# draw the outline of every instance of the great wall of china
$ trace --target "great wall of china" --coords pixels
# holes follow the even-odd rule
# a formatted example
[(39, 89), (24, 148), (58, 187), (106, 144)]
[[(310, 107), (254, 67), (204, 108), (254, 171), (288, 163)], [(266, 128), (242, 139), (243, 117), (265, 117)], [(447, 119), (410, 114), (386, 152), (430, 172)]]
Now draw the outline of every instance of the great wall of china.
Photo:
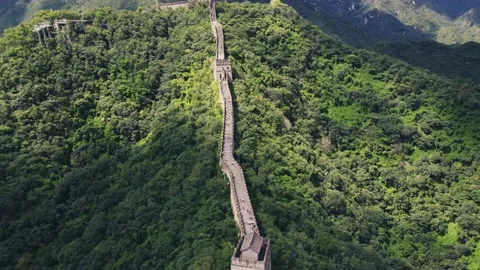
[(251, 204), (242, 168), (234, 158), (233, 154), (234, 150), (234, 118), (232, 97), (230, 89), (229, 82), (233, 82), (232, 66), (225, 56), (224, 35), (222, 25), (218, 22), (216, 12), (216, 4), (215, 0), (209, 1), (210, 17), (212, 31), (216, 40), (216, 58), (214, 64), (214, 73), (215, 79), (219, 81), (220, 89), (220, 94), (223, 110), (223, 132), (221, 156), (220, 162), (222, 170), (229, 180), (231, 193), (231, 202), (235, 220), (240, 230), (240, 240), (235, 250), (231, 260), (231, 270), (237, 270), (260, 269), (271, 270), (271, 241), (260, 236), (252, 205)]

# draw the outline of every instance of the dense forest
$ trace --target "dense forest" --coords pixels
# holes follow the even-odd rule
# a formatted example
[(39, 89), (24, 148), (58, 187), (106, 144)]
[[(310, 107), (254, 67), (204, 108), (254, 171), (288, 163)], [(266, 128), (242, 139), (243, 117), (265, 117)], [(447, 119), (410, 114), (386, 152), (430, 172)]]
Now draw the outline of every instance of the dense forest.
[[(198, 4), (186, 9), (138, 12), (99, 10), (81, 14), (67, 11), (41, 12), (31, 21), (9, 30), (0, 39), (0, 261), (1, 269), (228, 269), (237, 234), (229, 203), (229, 186), (218, 165), (222, 122), (217, 86), (210, 71), (215, 49), (206, 5)], [(327, 36), (288, 7), (245, 3), (220, 3), (218, 7), (219, 19), (224, 26), (227, 53), (235, 71), (233, 88), (237, 120), (237, 157), (244, 170), (252, 201), (262, 233), (273, 241), (272, 260), (274, 269), (480, 269), (480, 159), (480, 87), (468, 81), (453, 81), (372, 52), (352, 49)], [(82, 17), (94, 20), (92, 24), (71, 24), (68, 32), (62, 32), (40, 45), (31, 25), (46, 19)]]

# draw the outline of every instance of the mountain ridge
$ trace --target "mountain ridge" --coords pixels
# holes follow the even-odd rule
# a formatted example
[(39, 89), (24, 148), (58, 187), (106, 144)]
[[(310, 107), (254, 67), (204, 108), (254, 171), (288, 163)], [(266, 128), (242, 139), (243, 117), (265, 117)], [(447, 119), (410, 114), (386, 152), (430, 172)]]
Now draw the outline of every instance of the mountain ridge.
[[(448, 0), (435, 1), (425, 0), (407, 0), (397, 1), (389, 0), (385, 1), (369, 0), (337, 0), (330, 1), (308, 0), (303, 2), (304, 5), (309, 5), (315, 9), (322, 9), (332, 16), (336, 16), (348, 21), (361, 28), (372, 33), (379, 34), (386, 40), (392, 41), (401, 40), (417, 40), (423, 38), (430, 38), (439, 42), (448, 44), (463, 43), (470, 41), (480, 42), (480, 29), (478, 25), (479, 21), (480, 3), (474, 0), (464, 1), (458, 4)], [(399, 29), (389, 35), (384, 29), (385, 25), (390, 29)], [(303, 4), (288, 0), (285, 2), (295, 5), (301, 5)]]

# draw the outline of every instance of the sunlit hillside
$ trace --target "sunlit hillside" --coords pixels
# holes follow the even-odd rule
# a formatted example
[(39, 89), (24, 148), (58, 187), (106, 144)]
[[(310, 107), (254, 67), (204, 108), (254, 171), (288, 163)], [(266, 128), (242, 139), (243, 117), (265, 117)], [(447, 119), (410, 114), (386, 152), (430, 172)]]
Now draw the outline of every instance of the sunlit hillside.
[(464, 43), (468, 41), (480, 41), (479, 12), (480, 2), (472, 0), (463, 1), (441, 0), (440, 1), (424, 0), (417, 1), (413, 0), (406, 1), (390, 0), (363, 0), (369, 10), (376, 9), (381, 10), (393, 15), (406, 25), (414, 27), (424, 33), (431, 34), (437, 41), (448, 44), (459, 43)]

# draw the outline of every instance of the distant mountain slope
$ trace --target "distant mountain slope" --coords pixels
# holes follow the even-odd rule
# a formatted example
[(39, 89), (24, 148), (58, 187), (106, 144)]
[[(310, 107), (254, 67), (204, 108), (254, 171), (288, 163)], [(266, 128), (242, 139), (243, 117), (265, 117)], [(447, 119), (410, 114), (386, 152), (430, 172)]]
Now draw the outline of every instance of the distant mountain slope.
[[(294, 7), (305, 17), (311, 21), (315, 22), (319, 21), (324, 22), (322, 29), (328, 33), (339, 37), (346, 42), (356, 47), (361, 47), (370, 45), (376, 42), (385, 40), (392, 41), (403, 41), (423, 39), (429, 38), (428, 34), (422, 33), (413, 27), (406, 25), (400, 21), (393, 15), (381, 10), (376, 9), (368, 10), (363, 5), (350, 3), (350, 1), (306, 1), (284, 0), (284, 2)], [(356, 33), (365, 33), (360, 36), (351, 34)], [(350, 26), (345, 29), (345, 24)], [(342, 22), (339, 28), (338, 22)], [(354, 32), (348, 30), (354, 28)]]
[(25, 17), (26, 10), (23, 1), (9, 0), (4, 0), (0, 5), (0, 36), (5, 28), (13, 27), (19, 24)]
[(380, 36), (384, 40), (394, 41), (401, 40), (410, 40), (428, 37), (446, 44), (463, 43), (470, 41), (480, 42), (480, 2), (475, 0), (454, 1), (450, 0), (331, 0), (307, 0), (303, 1), (285, 0), (283, 1), (295, 7), (305, 6), (311, 11), (322, 12), (334, 17), (343, 19), (376, 36)]

